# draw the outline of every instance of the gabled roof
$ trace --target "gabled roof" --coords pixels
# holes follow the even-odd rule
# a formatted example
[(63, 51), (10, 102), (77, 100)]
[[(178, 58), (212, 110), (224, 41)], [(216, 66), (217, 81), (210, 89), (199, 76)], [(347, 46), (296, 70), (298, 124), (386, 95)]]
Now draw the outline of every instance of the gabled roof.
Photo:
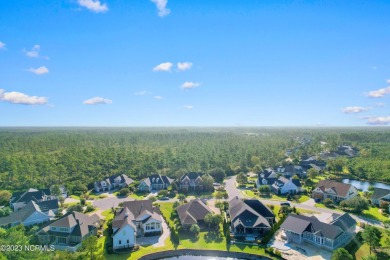
[(390, 194), (390, 190), (388, 189), (378, 188), (374, 188), (374, 191), (371, 197), (371, 199), (374, 199), (375, 200), (383, 198), (383, 197), (388, 195)]
[(37, 212), (41, 212), (42, 214), (42, 211), (35, 201), (29, 201), (23, 208), (18, 211), (10, 213), (8, 216), (0, 218), (0, 226), (5, 226), (12, 223), (21, 223), (23, 222), (30, 217), (33, 213)]
[(55, 200), (50, 200), (38, 202), (36, 203), (40, 208), (42, 212), (46, 212), (50, 210), (55, 210), (59, 208), (59, 204), (58, 199), (53, 199)]
[[(126, 175), (124, 174), (118, 174), (114, 175), (107, 177), (104, 179), (102, 180), (108, 183), (108, 185), (115, 183), (115, 179), (119, 178), (120, 180), (120, 182), (118, 182), (122, 184), (125, 183), (127, 185), (129, 185), (134, 182), (133, 180)], [(101, 185), (100, 181), (98, 181), (94, 183), (99, 187), (101, 187)]]
[(240, 199), (237, 197), (232, 199), (229, 203), (229, 212), (231, 220), (234, 226), (241, 224), (247, 227), (254, 227), (260, 225), (264, 225), (268, 227), (270, 226), (266, 218), (273, 218), (275, 217), (272, 211), (258, 200), (254, 199)]
[(212, 215), (212, 210), (205, 204), (199, 199), (195, 199), (186, 204), (177, 207), (177, 211), (179, 216), (179, 218), (182, 224), (194, 224), (198, 221), (204, 220), (204, 219), (206, 215), (211, 213)]
[(316, 188), (318, 188), (324, 192), (329, 189), (332, 189), (338, 196), (345, 197), (348, 195), (348, 191), (349, 191), (352, 185), (350, 184), (343, 183), (330, 180), (321, 180), (316, 186)]
[[(77, 212), (73, 211), (75, 212), (68, 213), (63, 216), (59, 219), (45, 226), (38, 231), (37, 234), (46, 235), (70, 236), (68, 235), (74, 236), (83, 237), (89, 234), (89, 232), (97, 228), (100, 218), (95, 214), (91, 216), (86, 215), (82, 213)], [(51, 227), (58, 227), (73, 228), (70, 235), (69, 232), (59, 232), (50, 230)]]
[(356, 225), (356, 221), (347, 213), (346, 213), (341, 216), (340, 216), (332, 221), (330, 224), (335, 225), (339, 227), (344, 231), (345, 231), (351, 228)]
[(43, 189), (39, 190), (31, 188), (30, 189), (24, 192), (17, 192), (13, 193), (11, 201), (11, 203), (15, 203), (22, 202), (26, 203), (30, 201), (38, 201), (43, 200), (44, 197), (47, 196), (51, 195), (51, 193), (49, 189)]
[(191, 172), (184, 174), (180, 179), (180, 181), (184, 180), (187, 176), (191, 181), (195, 181), (198, 177), (201, 177), (205, 175), (209, 175), (207, 173), (195, 172)]
[(272, 170), (273, 169), (268, 168), (260, 172), (258, 172), (258, 181), (260, 185), (263, 185), (263, 180), (266, 180), (267, 184), (265, 185), (272, 185), (277, 179), (277, 173)]
[(318, 236), (320, 236), (331, 239), (335, 239), (343, 233), (343, 229), (336, 225), (326, 223), (319, 221), (315, 216), (309, 217), (301, 215), (290, 214), (287, 218), (283, 223), (281, 227), (283, 229), (289, 230), (296, 233), (301, 234), (305, 231), (312, 233), (314, 233)]
[(154, 174), (150, 176), (141, 181), (141, 183), (144, 182), (147, 186), (151, 186), (153, 184), (165, 184), (170, 185), (174, 180), (164, 175), (156, 174)]
[(291, 180), (293, 184), (297, 186), (297, 187), (301, 187), (302, 186), (300, 180), (298, 179), (291, 178), (293, 179)]

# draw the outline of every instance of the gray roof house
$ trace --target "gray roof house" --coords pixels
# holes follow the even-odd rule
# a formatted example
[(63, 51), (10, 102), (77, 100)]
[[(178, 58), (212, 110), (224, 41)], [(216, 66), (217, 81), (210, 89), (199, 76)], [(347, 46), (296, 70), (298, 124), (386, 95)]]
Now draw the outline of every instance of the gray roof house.
[(190, 202), (180, 206), (176, 209), (182, 226), (185, 228), (189, 228), (194, 224), (198, 224), (199, 226), (203, 226), (204, 224), (204, 220), (207, 214), (213, 214), (212, 210), (201, 200), (199, 199), (195, 199), (191, 201)]
[(374, 188), (373, 194), (371, 196), (371, 200), (372, 204), (379, 206), (380, 206), (382, 202), (389, 203), (389, 212), (390, 210), (390, 190), (388, 189), (378, 188)]
[(180, 179), (180, 189), (183, 190), (187, 191), (190, 190), (194, 191), (197, 190), (202, 190), (203, 188), (203, 182), (202, 177), (205, 176), (211, 176), (206, 173), (196, 172), (191, 172), (184, 174)]
[(83, 240), (87, 238), (88, 236), (97, 234), (97, 231), (100, 225), (100, 218), (95, 214), (91, 216), (86, 215), (78, 212), (71, 212), (73, 213), (68, 213), (57, 220), (45, 226), (39, 230), (36, 234), (38, 238), (39, 243), (43, 245), (53, 245), (55, 249), (60, 250), (65, 250), (73, 252), (77, 250), (81, 245)]
[(41, 202), (29, 201), (24, 207), (17, 211), (13, 212), (8, 216), (0, 218), (0, 227), (10, 227), (22, 224), (25, 226), (30, 226), (44, 223), (54, 219), (59, 208), (57, 199), (54, 200), (44, 201)]
[(25, 205), (31, 201), (38, 202), (46, 201), (56, 199), (56, 197), (51, 195), (51, 193), (49, 189), (39, 189), (41, 190), (31, 188), (24, 192), (16, 192), (12, 194), (12, 196), (10, 200), (10, 204), (11, 208), (15, 211), (17, 211), (24, 207)]
[(248, 240), (254, 240), (258, 237), (262, 236), (270, 230), (272, 226), (275, 222), (275, 216), (272, 211), (266, 206), (256, 199), (240, 199), (236, 197), (229, 202), (229, 213), (231, 221), (231, 229), (234, 237), (244, 237)]
[(281, 176), (273, 183), (271, 187), (273, 191), (277, 194), (295, 194), (302, 191), (302, 186), (299, 179), (294, 179), (290, 177), (289, 179), (285, 178), (286, 177)]
[(332, 250), (344, 245), (349, 239), (354, 237), (355, 234), (356, 222), (347, 212), (341, 216), (339, 215), (329, 223), (322, 222), (312, 215), (311, 217), (300, 215), (290, 214), (280, 227), (282, 229), (288, 242), (292, 242), (299, 243), (306, 242)]
[(160, 235), (163, 231), (162, 225), (163, 221), (159, 208), (152, 205), (152, 201), (148, 200), (137, 200), (135, 201), (128, 201), (123, 203), (123, 207), (117, 211), (112, 222), (112, 230), (113, 248), (114, 250), (133, 247), (136, 245), (136, 237), (145, 236)]
[(263, 185), (266, 185), (271, 186), (278, 178), (278, 177), (277, 173), (270, 168), (268, 168), (258, 173), (258, 177), (256, 183), (256, 184), (258, 188)]
[(124, 174), (116, 174), (118, 175), (113, 175), (102, 180), (94, 182), (94, 188), (96, 192), (104, 192), (126, 187), (127, 186), (134, 182), (131, 178)]
[(167, 189), (169, 186), (174, 180), (166, 176), (158, 174), (154, 174), (150, 176), (149, 177), (142, 180), (139, 185), (138, 188), (140, 191), (149, 191), (156, 190)]
[(339, 182), (330, 180), (321, 180), (312, 191), (312, 198), (324, 200), (323, 199), (329, 198), (335, 201), (340, 201), (349, 199), (354, 197), (358, 195), (358, 191), (357, 190), (353, 185)]

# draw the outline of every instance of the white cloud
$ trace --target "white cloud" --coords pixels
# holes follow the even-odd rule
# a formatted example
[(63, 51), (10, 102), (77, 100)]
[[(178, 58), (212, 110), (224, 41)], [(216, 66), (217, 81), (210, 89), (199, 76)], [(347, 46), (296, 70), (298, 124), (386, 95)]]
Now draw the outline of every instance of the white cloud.
[(186, 105), (182, 107), (185, 109), (190, 110), (194, 108), (192, 105)]
[[(375, 98), (381, 98), (385, 96), (390, 94), (390, 86), (385, 88), (384, 88), (373, 91), (370, 91), (367, 95), (368, 97)], [(388, 83), (390, 84), (389, 80)]]
[(154, 96), (154, 98), (158, 100), (162, 100), (164, 98), (161, 96)]
[(35, 68), (31, 68), (27, 71), (29, 71), (37, 75), (43, 75), (49, 73), (49, 71), (45, 66), (41, 66), (41, 67), (34, 69)]
[(0, 49), (5, 49), (6, 44), (0, 41)]
[(345, 113), (351, 114), (352, 113), (359, 113), (370, 110), (372, 108), (368, 107), (362, 107), (356, 106), (352, 106), (350, 107), (346, 107), (341, 110)]
[(15, 104), (34, 105), (39, 105), (46, 104), (48, 101), (47, 97), (30, 96), (20, 92), (5, 92), (5, 90), (4, 89), (0, 89), (0, 101), (8, 102), (11, 103)]
[(101, 13), (105, 12), (109, 10), (107, 5), (105, 2), (104, 4), (102, 3), (98, 0), (78, 0), (78, 4), (83, 7), (87, 8), (89, 10), (98, 13), (102, 12)]
[(139, 96), (141, 96), (151, 94), (151, 92), (147, 91), (144, 90), (144, 91), (135, 92), (134, 95)]
[(38, 44), (34, 45), (32, 49), (29, 51), (24, 52), (26, 53), (26, 56), (33, 58), (37, 58), (39, 57), (40, 45), (36, 45)]
[(111, 104), (112, 102), (112, 100), (100, 97), (95, 97), (84, 101), (83, 104), (87, 105), (91, 105), (106, 104)]
[(170, 9), (166, 8), (166, 7), (168, 0), (151, 0), (156, 6), (159, 12), (158, 15), (161, 17), (163, 17), (169, 14), (170, 14)]
[(370, 117), (364, 118), (367, 120), (367, 124), (374, 125), (386, 125), (390, 124), (390, 116), (386, 116), (384, 117)]
[(188, 70), (192, 67), (193, 63), (189, 62), (178, 62), (177, 65), (179, 71), (183, 71)]
[(158, 65), (153, 68), (153, 71), (167, 71), (167, 72), (171, 71), (171, 70), (173, 66), (174, 65), (170, 62), (164, 62), (166, 63), (162, 63)]
[(200, 83), (194, 82), (190, 82), (186, 81), (188, 82), (184, 82), (181, 87), (183, 89), (192, 89), (197, 87), (200, 86)]
[(382, 102), (381, 102), (374, 104), (378, 107), (384, 107), (386, 104)]

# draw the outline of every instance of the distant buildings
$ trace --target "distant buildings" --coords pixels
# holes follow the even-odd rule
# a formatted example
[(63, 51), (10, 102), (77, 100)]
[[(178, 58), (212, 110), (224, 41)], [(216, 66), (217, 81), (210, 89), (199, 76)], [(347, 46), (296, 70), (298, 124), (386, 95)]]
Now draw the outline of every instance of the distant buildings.
[[(31, 188), (30, 189), (24, 192), (17, 192), (13, 193), (11, 198), (10, 201), (10, 206), (14, 211), (18, 211), (31, 201), (33, 201), (37, 203), (40, 202), (57, 199), (56, 198), (56, 197), (51, 195), (51, 193), (49, 189), (39, 189), (41, 190)], [(57, 203), (58, 205), (58, 200)]]
[(202, 177), (205, 176), (211, 176), (206, 173), (194, 172), (190, 172), (185, 174), (180, 178), (180, 189), (184, 191), (202, 191), (203, 189), (203, 181)]
[(389, 213), (390, 211), (390, 190), (388, 189), (378, 188), (374, 188), (373, 194), (371, 196), (371, 200), (372, 204), (379, 206), (381, 206), (381, 203), (388, 203), (389, 205)]
[(290, 214), (280, 227), (285, 233), (288, 242), (294, 242), (298, 243), (307, 242), (314, 245), (319, 246), (333, 250), (341, 246), (351, 238), (355, 236), (356, 221), (348, 214), (346, 213), (342, 215), (336, 215), (334, 219), (329, 223), (321, 222), (315, 216), (309, 217), (301, 215)]
[(104, 192), (122, 188), (126, 187), (132, 183), (133, 183), (133, 180), (126, 175), (125, 174), (122, 174), (118, 175), (113, 175), (102, 180), (94, 182), (94, 190), (97, 192)]
[(142, 191), (146, 191), (149, 192), (153, 190), (158, 190), (167, 189), (169, 186), (174, 180), (166, 176), (158, 174), (154, 174), (144, 179), (139, 183), (138, 190)]
[(358, 195), (358, 192), (356, 188), (352, 185), (330, 180), (321, 180), (312, 191), (312, 198), (317, 199), (323, 200), (327, 198), (329, 198), (335, 201), (340, 201), (349, 199), (354, 197)]

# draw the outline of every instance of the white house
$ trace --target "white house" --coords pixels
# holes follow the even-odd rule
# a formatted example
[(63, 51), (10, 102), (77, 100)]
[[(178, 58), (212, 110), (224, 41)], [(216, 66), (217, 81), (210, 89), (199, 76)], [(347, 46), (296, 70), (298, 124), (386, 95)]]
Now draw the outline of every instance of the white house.
[(113, 242), (113, 250), (132, 247), (136, 246), (136, 238), (143, 236), (161, 235), (163, 231), (162, 226), (163, 219), (158, 208), (153, 206), (151, 200), (140, 200), (136, 201), (123, 202), (123, 208), (119, 209), (116, 213), (112, 223), (113, 235), (112, 234)]
[(294, 179), (292, 178), (288, 179), (284, 177), (280, 177), (273, 183), (272, 188), (276, 194), (295, 194), (302, 191), (301, 183), (300, 183), (299, 179)]

